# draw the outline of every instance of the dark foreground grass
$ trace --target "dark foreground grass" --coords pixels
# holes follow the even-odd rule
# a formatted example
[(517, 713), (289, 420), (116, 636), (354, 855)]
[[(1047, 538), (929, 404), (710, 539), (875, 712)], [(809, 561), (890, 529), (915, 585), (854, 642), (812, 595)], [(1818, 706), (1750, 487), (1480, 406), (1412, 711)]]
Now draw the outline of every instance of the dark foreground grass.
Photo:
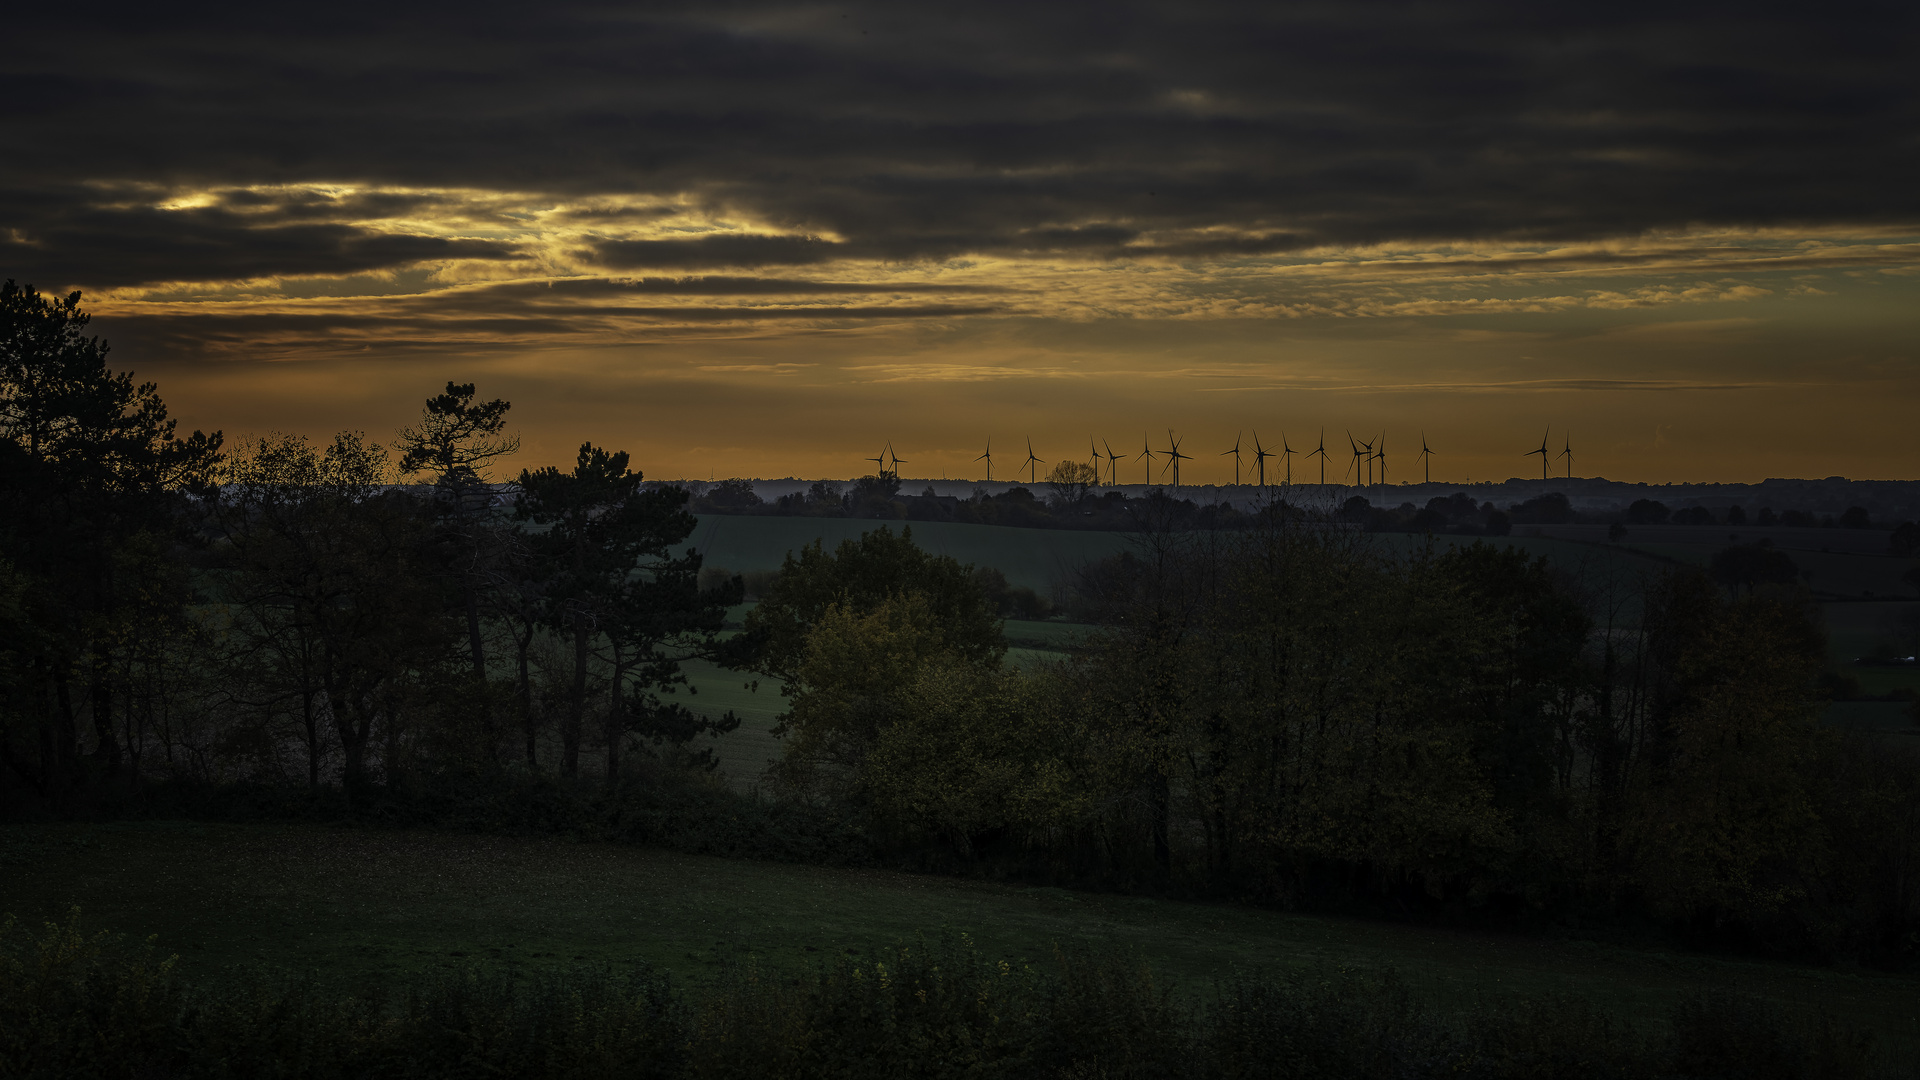
[(0, 1076), (333, 1077), (1089, 1077), (1536, 1078), (1721, 1077), (1840, 1080), (1901, 1075), (1868, 1033), (1831, 1015), (1788, 1012), (1751, 996), (1706, 993), (1681, 1001), (1661, 1030), (1637, 1030), (1576, 999), (1460, 1004), (1425, 1003), (1392, 976), (1340, 971), (1232, 973), (1197, 1001), (1178, 998), (1145, 965), (1080, 949), (1058, 950), (1041, 964), (993, 961), (960, 935), (923, 939), (870, 957), (827, 961), (795, 974), (737, 964), (689, 994), (648, 964), (590, 966), (526, 974), (483, 962), (369, 986), (239, 969), (200, 983), (185, 980), (150, 946), (129, 948), (84, 932), (76, 919), (34, 935), (0, 923)]
[(146, 824), (16, 825), (0, 829), (0, 909), (35, 927), (78, 906), (89, 923), (155, 941), (187, 977), (204, 978), (240, 963), (346, 980), (388, 980), (456, 971), (478, 961), (519, 972), (550, 971), (576, 964), (646, 965), (662, 975), (697, 986), (745, 963), (773, 973), (799, 973), (830, 958), (864, 960), (924, 933), (965, 932), (989, 958), (1032, 962), (1064, 946), (1149, 964), (1170, 989), (1196, 991), (1233, 970), (1394, 972), (1420, 1000), (1462, 1003), (1576, 997), (1629, 1024), (1660, 1026), (1689, 995), (1733, 990), (1791, 1014), (1828, 1013), (1872, 1030), (1881, 1045), (1910, 1058), (1920, 1041), (1920, 979), (1570, 941), (1484, 934), (856, 869), (834, 869), (697, 856), (604, 843), (309, 825)]

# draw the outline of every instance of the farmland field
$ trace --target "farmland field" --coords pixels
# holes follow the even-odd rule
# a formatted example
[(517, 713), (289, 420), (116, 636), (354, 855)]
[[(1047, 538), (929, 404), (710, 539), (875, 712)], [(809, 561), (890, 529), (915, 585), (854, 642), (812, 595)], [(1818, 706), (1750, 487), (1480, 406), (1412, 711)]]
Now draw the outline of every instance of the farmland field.
[(1236, 966), (1394, 968), (1419, 992), (1459, 1003), (1511, 995), (1575, 994), (1643, 1023), (1655, 1020), (1684, 992), (1725, 986), (1766, 996), (1794, 1009), (1822, 1008), (1874, 1029), (1909, 1055), (1920, 1040), (1920, 979), (1573, 941), (1476, 933), (1213, 905), (861, 870), (838, 870), (722, 859), (571, 840), (289, 825), (138, 824), (0, 827), (0, 910), (32, 923), (61, 917), (77, 904), (90, 925), (155, 939), (162, 954), (178, 953), (185, 973), (199, 977), (239, 964), (309, 971), (349, 980), (488, 960), (520, 968), (645, 960), (695, 984), (722, 963), (752, 958), (765, 967), (790, 970), (850, 951), (862, 954), (945, 929), (969, 934), (989, 957), (1044, 958), (1056, 943), (1141, 959), (1192, 992)]

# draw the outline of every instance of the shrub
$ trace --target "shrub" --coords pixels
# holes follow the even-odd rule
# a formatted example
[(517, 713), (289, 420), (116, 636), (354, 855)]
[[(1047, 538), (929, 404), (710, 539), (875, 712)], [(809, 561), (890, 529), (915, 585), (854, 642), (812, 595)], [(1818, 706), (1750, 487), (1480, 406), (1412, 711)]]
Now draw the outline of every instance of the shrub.
[(1669, 515), (1669, 510), (1664, 504), (1648, 499), (1641, 499), (1631, 503), (1626, 512), (1627, 522), (1636, 525), (1665, 523)]

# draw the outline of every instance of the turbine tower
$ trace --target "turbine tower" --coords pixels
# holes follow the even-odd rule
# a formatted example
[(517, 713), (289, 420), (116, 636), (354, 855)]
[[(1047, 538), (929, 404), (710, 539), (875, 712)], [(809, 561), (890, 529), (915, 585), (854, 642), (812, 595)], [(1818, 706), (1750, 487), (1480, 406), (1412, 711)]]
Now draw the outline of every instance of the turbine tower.
[(1264, 490), (1267, 486), (1264, 473), (1264, 465), (1267, 458), (1275, 456), (1275, 452), (1264, 449), (1255, 430), (1254, 434), (1255, 442), (1254, 456), (1258, 477), (1259, 486)]
[(1230, 450), (1223, 452), (1218, 456), (1232, 456), (1235, 461), (1235, 486), (1240, 486), (1241, 468), (1241, 457), (1242, 449), (1240, 432), (1236, 432), (1236, 442)]
[(1296, 455), (1297, 452), (1292, 451), (1283, 430), (1283, 449), (1281, 453), (1285, 461), (1286, 475), (1286, 483), (1290, 488), (1291, 482), (1291, 457)]
[(1113, 453), (1110, 444), (1103, 439), (1101, 444), (1106, 447), (1105, 457), (1108, 461), (1110, 485), (1115, 487), (1119, 486), (1117, 476), (1117, 460), (1122, 456)]
[(1379, 482), (1383, 487), (1387, 482), (1387, 456), (1385, 446), (1384, 430), (1377, 439), (1377, 446), (1374, 455), (1379, 464)]
[(1044, 463), (1044, 459), (1040, 459), (1033, 453), (1030, 437), (1028, 437), (1029, 452), (1025, 463), (1029, 467), (1031, 476), (1030, 483), (1037, 483), (1037, 464)]
[(1433, 453), (1427, 444), (1422, 431), (1422, 439), (1421, 450), (1418, 456), (1422, 459), (1425, 469), (1423, 483), (1431, 484), (1430, 471), (1431, 458)]
[(1169, 429), (1170, 450), (1164, 453), (1169, 459), (1168, 465), (1163, 467), (1163, 474), (1167, 467), (1172, 467), (1174, 478), (1174, 487), (1176, 494), (1180, 487), (1180, 462), (1184, 460), (1192, 460), (1191, 455), (1185, 455), (1180, 449), (1179, 441), (1174, 435), (1173, 430)]
[(1307, 454), (1309, 458), (1316, 456), (1321, 457), (1320, 476), (1320, 485), (1324, 490), (1325, 484), (1325, 472), (1328, 456), (1324, 444), (1324, 427), (1320, 435), (1319, 445), (1316, 450)]
[(986, 452), (978, 458), (974, 459), (976, 463), (982, 460), (987, 461), (987, 481), (991, 482), (992, 478), (991, 440), (989, 436), (986, 447)]
[(1550, 462), (1547, 441), (1550, 432), (1550, 428), (1543, 432), (1543, 439), (1539, 448), (1527, 452), (1524, 456), (1538, 455), (1542, 458), (1543, 480), (1549, 478), (1549, 470)]
[(1559, 456), (1565, 459), (1566, 465), (1566, 478), (1571, 479), (1571, 468), (1573, 460), (1573, 453), (1570, 446), (1570, 433), (1565, 434), (1565, 441), (1563, 451)]
[(1148, 436), (1143, 432), (1143, 452), (1135, 458), (1136, 462), (1143, 458), (1148, 459), (1148, 465), (1143, 482), (1144, 485), (1152, 485), (1151, 462), (1158, 452), (1151, 451), (1148, 441)]

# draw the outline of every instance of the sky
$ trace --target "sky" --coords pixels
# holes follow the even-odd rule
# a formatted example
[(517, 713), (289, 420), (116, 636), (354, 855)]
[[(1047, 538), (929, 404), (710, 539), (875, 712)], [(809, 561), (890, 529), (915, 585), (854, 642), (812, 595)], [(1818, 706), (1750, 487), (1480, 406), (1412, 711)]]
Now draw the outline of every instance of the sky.
[(358, 430), (385, 439), (451, 378), (510, 401), (524, 448), (510, 467), (568, 463), (583, 440), (626, 451), (654, 478), (850, 477), (889, 442), (908, 477), (965, 477), (1010, 474), (1028, 451), (1052, 462), (1110, 444), (1125, 483), (1161, 478), (1138, 453), (1181, 440), (1187, 483), (1230, 481), (1237, 438), (1301, 449), (1385, 440), (1391, 479), (1482, 480), (1531, 475), (1544, 437), (1558, 472), (1644, 482), (1920, 476), (1920, 94), (1920, 17), (1914, 4), (1452, 3), (582, 4), (436, 5), (38, 6), (0, 52), (0, 274), (54, 293), (80, 289), (116, 366), (155, 381), (182, 425), (245, 434)]

